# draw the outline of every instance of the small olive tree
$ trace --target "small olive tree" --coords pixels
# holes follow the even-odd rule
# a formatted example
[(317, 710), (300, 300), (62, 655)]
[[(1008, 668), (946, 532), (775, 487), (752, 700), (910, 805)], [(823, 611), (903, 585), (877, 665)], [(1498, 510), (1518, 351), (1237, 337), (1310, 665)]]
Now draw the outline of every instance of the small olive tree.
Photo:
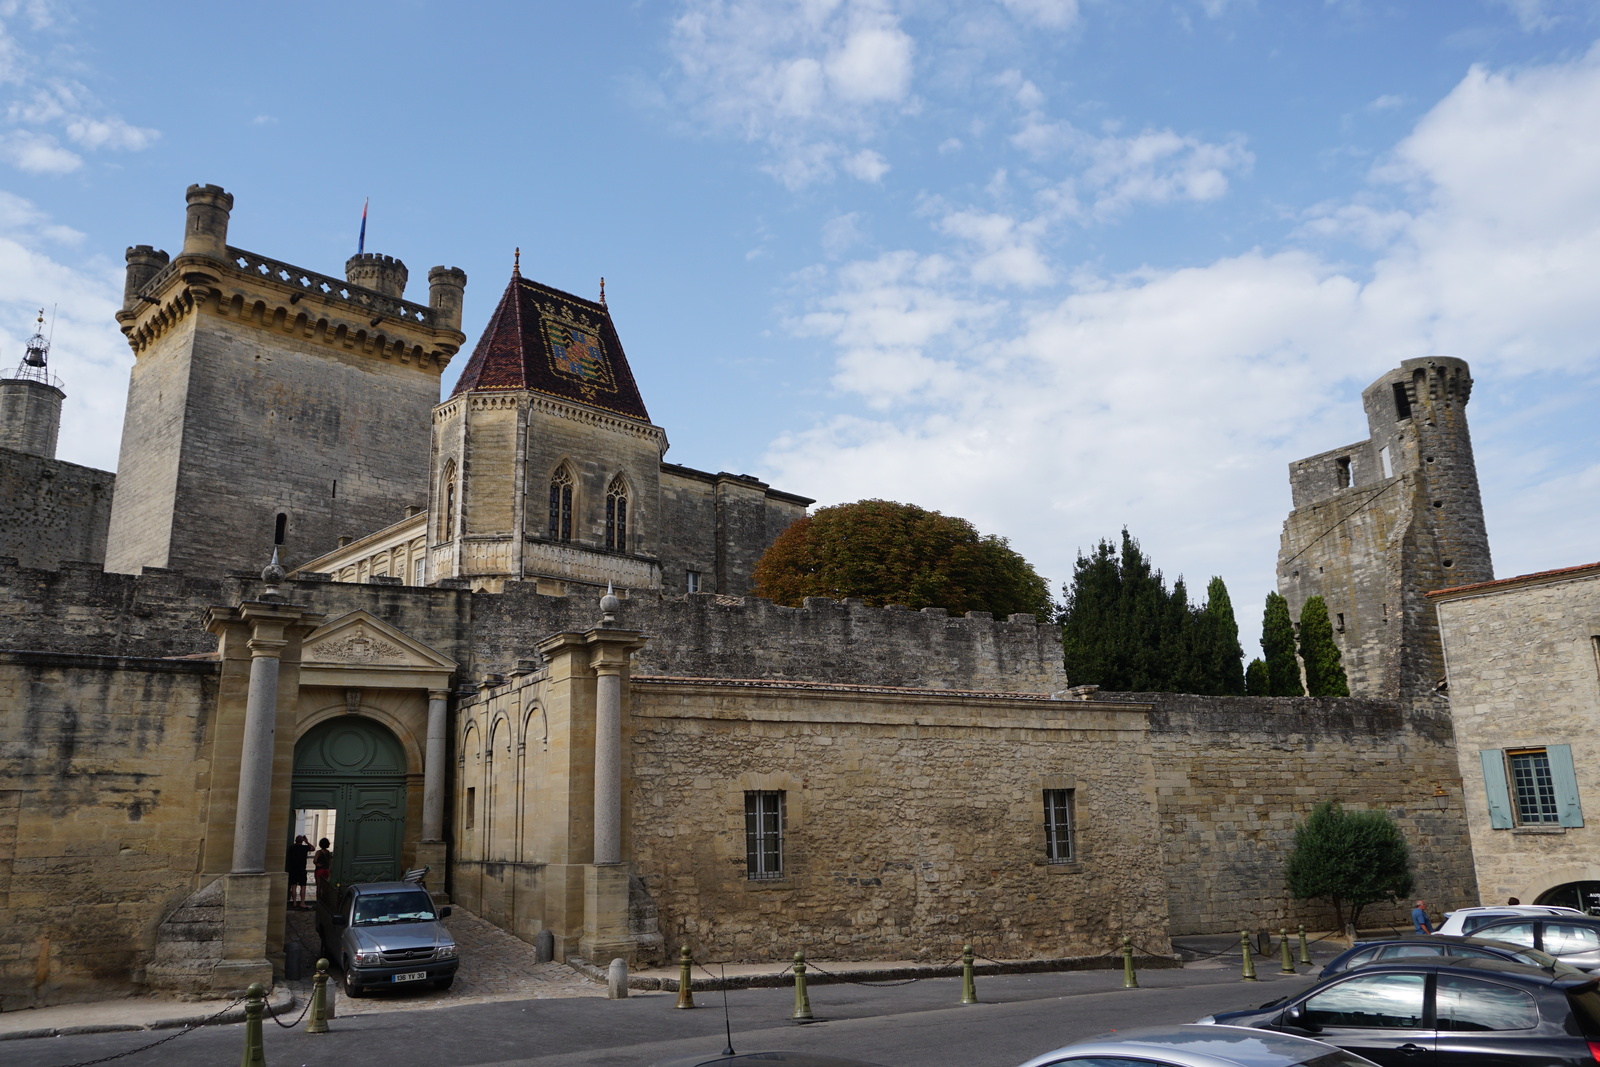
[(1365, 906), (1409, 896), (1414, 886), (1409, 849), (1401, 830), (1384, 811), (1346, 811), (1336, 801), (1321, 802), (1296, 828), (1293, 847), (1287, 861), (1286, 881), (1290, 893), (1297, 899), (1326, 899), (1332, 903), (1340, 929), (1345, 926), (1347, 908), (1351, 925), (1356, 925)]

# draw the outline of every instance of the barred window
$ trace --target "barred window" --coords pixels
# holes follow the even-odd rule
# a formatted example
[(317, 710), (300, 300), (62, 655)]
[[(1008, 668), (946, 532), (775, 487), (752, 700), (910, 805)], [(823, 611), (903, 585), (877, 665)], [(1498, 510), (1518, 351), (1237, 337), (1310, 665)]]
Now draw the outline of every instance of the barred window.
[(745, 791), (745, 815), (747, 850), (747, 877), (752, 880), (781, 878), (783, 870), (784, 791)]
[(549, 488), (549, 504), (548, 537), (552, 540), (565, 542), (572, 540), (572, 522), (573, 480), (567, 469), (562, 466), (552, 477)]
[(1068, 863), (1075, 861), (1075, 837), (1073, 825), (1073, 789), (1046, 789), (1044, 795), (1046, 854), (1048, 863)]
[(628, 496), (626, 483), (620, 474), (613, 479), (607, 492), (606, 505), (606, 548), (617, 551), (626, 551), (628, 544)]
[(1560, 817), (1548, 753), (1545, 749), (1509, 752), (1507, 756), (1511, 773), (1517, 822), (1526, 825), (1559, 824)]

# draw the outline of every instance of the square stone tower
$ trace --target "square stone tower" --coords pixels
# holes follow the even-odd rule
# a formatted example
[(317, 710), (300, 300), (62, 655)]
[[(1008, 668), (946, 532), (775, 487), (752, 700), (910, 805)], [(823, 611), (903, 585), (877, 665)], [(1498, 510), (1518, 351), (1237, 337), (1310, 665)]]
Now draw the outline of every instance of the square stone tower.
[(229, 246), (226, 238), (233, 197), (217, 186), (195, 185), (187, 190), (187, 223), (182, 251), (174, 260), (146, 245), (128, 249), (124, 308), (117, 316), (136, 358), (130, 382), (105, 569), (132, 573), (149, 566), (200, 574), (258, 569), (277, 541), (288, 565), (333, 549), (339, 536), (384, 527), (427, 496), (430, 415), (439, 395), (441, 373), (465, 340), (460, 327), (464, 272), (438, 266), (430, 272), (430, 304), (425, 306), (403, 300), (407, 268), (392, 257), (360, 254), (349, 261), (344, 281)]
[(1467, 363), (1459, 358), (1435, 357), (1408, 360), (1367, 387), (1362, 393), (1370, 439), (1293, 462), (1289, 467), (1294, 509), (1284, 523), (1278, 565), (1278, 586), (1296, 620), (1307, 598), (1321, 594), (1326, 601), (1353, 694), (1401, 699), (1411, 703), (1431, 699), (1445, 674), (1436, 615), (1424, 596), (1427, 591), (1491, 580), (1493, 571), (1465, 409), (1473, 385)]

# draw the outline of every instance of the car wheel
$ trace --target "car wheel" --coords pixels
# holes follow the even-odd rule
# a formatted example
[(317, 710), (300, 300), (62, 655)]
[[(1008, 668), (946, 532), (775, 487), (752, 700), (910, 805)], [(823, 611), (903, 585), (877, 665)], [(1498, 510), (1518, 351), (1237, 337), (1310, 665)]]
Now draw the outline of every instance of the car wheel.
[(343, 989), (346, 995), (352, 998), (359, 998), (365, 995), (365, 990), (355, 983), (353, 976), (354, 970), (347, 961), (343, 969)]
[(450, 975), (434, 980), (433, 984), (436, 989), (445, 990), (451, 988), (454, 980), (454, 975)]

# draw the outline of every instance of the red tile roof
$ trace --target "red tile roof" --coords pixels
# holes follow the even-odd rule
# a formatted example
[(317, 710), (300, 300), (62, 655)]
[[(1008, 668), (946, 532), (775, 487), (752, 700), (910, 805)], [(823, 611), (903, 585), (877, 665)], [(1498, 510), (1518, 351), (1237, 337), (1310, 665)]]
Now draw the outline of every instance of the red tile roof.
[(1473, 591), (1484, 590), (1521, 583), (1557, 580), (1565, 576), (1577, 576), (1585, 572), (1600, 571), (1600, 562), (1533, 573), (1502, 579), (1430, 591), (1425, 593), (1426, 597), (1433, 598)]
[(530, 281), (514, 271), (508, 286), (451, 395), (474, 391), (529, 390), (599, 408), (649, 423), (648, 415), (606, 306)]

